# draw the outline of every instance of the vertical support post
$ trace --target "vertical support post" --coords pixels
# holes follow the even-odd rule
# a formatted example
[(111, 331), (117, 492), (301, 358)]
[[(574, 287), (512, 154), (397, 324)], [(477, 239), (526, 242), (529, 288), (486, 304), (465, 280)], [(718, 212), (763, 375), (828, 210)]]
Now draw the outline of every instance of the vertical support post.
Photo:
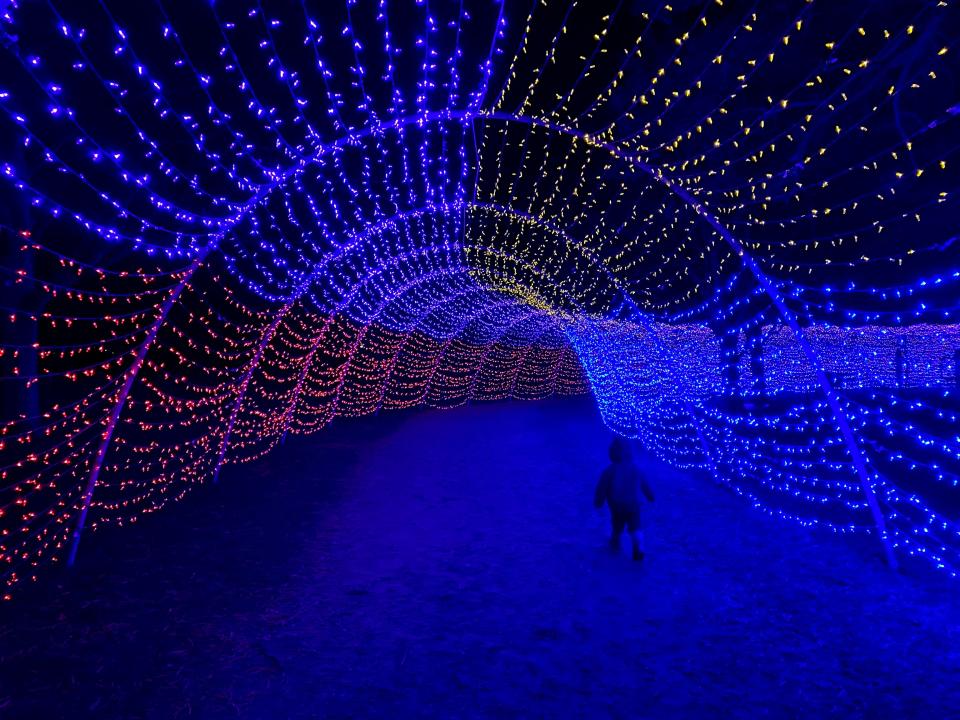
[(762, 327), (758, 321), (757, 324), (752, 324), (747, 327), (746, 332), (747, 343), (750, 361), (750, 370), (752, 377), (752, 391), (760, 395), (764, 394), (766, 390), (765, 377), (765, 367), (763, 355), (763, 346)]
[(723, 394), (728, 397), (733, 397), (738, 394), (740, 375), (739, 363), (740, 359), (738, 349), (739, 331), (735, 328), (724, 327), (719, 329), (719, 336), (721, 372), (723, 387)]

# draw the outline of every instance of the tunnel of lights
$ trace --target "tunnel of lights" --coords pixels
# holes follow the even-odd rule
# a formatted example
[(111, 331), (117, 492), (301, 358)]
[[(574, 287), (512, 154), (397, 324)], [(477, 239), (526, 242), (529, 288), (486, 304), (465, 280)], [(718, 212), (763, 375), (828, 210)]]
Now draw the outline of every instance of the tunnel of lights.
[(955, 2), (810, 2), (567, 0), (225, 0), (0, 1), (0, 194), (4, 242), (0, 366), (4, 413), (0, 434), (0, 562), (7, 593), (54, 562), (73, 562), (82, 532), (131, 523), (217, 478), (221, 466), (259, 458), (289, 435), (317, 432), (335, 418), (424, 405), (442, 409), (472, 401), (592, 393), (605, 423), (673, 464), (702, 470), (762, 510), (789, 521), (877, 537), (891, 565), (911, 557), (955, 575), (960, 564), (960, 367), (958, 203), (960, 75), (953, 41), (960, 21)]

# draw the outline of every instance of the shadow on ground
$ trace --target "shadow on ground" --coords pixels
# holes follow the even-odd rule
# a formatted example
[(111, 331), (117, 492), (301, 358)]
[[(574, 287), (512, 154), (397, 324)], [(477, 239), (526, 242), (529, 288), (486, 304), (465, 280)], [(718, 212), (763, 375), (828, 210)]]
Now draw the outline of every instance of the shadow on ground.
[(704, 479), (649, 464), (658, 500), (647, 512), (648, 558), (641, 566), (605, 551), (606, 518), (590, 507), (594, 481), (603, 465), (608, 437), (588, 400), (478, 405), (444, 412), (402, 413), (339, 423), (312, 438), (292, 440), (259, 463), (227, 469), (217, 486), (203, 487), (179, 505), (130, 527), (87, 537), (77, 571), (24, 591), (0, 611), (0, 716), (15, 718), (304, 718), (403, 717), (822, 718), (957, 717), (960, 712), (959, 585), (939, 578), (895, 576), (881, 565), (874, 547), (770, 519)]

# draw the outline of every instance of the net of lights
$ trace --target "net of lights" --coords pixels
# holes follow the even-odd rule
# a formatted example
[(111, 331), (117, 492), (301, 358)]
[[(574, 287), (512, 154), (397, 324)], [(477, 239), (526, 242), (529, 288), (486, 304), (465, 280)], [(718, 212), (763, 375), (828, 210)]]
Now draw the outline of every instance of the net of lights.
[(0, 429), (0, 563), (7, 592), (51, 562), (73, 561), (85, 530), (134, 522), (217, 477), (222, 465), (260, 458), (289, 433), (314, 433), (335, 418), (422, 405), (449, 407), (471, 401), (593, 392), (606, 423), (672, 463), (704, 470), (766, 512), (788, 520), (879, 537), (891, 563), (916, 555), (955, 575), (960, 564), (958, 398), (960, 245), (956, 240), (960, 90), (951, 31), (960, 19), (954, 2), (693, 2), (640, 5), (619, 1), (408, 0), (149, 2), (0, 1), (0, 179), (4, 246), (0, 365), (5, 410)]

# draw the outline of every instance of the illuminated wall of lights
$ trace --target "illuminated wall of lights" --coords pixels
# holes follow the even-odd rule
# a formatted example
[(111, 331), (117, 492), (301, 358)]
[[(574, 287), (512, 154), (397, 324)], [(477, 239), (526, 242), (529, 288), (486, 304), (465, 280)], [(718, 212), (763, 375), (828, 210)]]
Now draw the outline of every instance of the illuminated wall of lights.
[(960, 388), (960, 244), (957, 239), (960, 129), (960, 68), (951, 42), (960, 19), (955, 2), (689, 1), (672, 4), (600, 0), (338, 0), (144, 0), (0, 1), (0, 186), (4, 243), (0, 365), (4, 412), (0, 435), (0, 568), (7, 590), (53, 561), (71, 561), (86, 529), (130, 523), (216, 478), (222, 465), (259, 458), (288, 434), (318, 431), (334, 418), (397, 408), (592, 392), (608, 426), (679, 466), (700, 468), (776, 517), (879, 538), (891, 563), (916, 555), (955, 575), (960, 564)]

